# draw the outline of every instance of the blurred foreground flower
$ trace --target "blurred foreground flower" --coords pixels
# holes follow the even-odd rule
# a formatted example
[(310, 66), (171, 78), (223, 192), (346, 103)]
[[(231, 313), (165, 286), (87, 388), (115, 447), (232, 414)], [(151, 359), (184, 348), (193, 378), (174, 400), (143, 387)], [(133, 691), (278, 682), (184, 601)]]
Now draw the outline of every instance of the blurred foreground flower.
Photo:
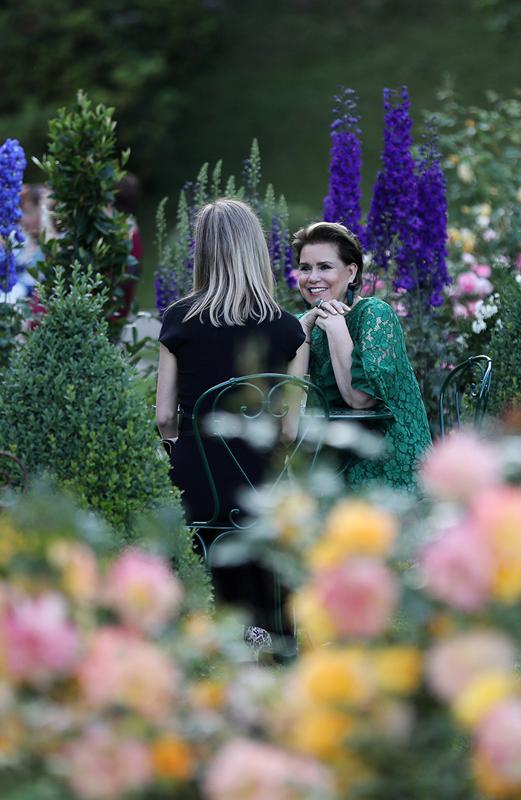
[(227, 743), (209, 764), (205, 781), (205, 793), (208, 800), (303, 800), (314, 797), (326, 798), (332, 796), (333, 782), (327, 770), (315, 762), (278, 749), (268, 744), (242, 739), (236, 739)]
[(421, 477), (426, 490), (437, 498), (452, 500), (465, 500), (482, 489), (499, 483), (501, 479), (501, 469), (499, 455), (496, 447), (482, 440), (474, 431), (461, 431), (454, 435), (450, 435), (437, 445), (425, 458), (421, 471)]
[(154, 555), (135, 549), (127, 549), (111, 566), (107, 575), (107, 585), (105, 596), (107, 603), (119, 613), (123, 621), (130, 626), (149, 632), (156, 632), (163, 627), (177, 610), (182, 598), (182, 587), (172, 572), (168, 562)]

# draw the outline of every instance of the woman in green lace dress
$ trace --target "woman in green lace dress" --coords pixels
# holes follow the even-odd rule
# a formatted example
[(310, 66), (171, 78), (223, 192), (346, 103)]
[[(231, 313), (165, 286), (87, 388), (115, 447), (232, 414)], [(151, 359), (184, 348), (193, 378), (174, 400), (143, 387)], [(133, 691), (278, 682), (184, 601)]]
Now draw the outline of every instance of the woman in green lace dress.
[(366, 485), (371, 481), (411, 490), (415, 488), (415, 470), (418, 460), (431, 442), (426, 414), (418, 384), (408, 358), (402, 329), (394, 310), (386, 302), (374, 297), (361, 298), (358, 293), (362, 283), (363, 253), (357, 237), (341, 224), (320, 222), (301, 229), (295, 234), (293, 245), (297, 256), (299, 288), (304, 300), (312, 307), (299, 318), (307, 339), (299, 352), (300, 370), (310, 374), (310, 380), (322, 388), (331, 407), (378, 410), (387, 408), (394, 418), (383, 422), (381, 428), (387, 444), (386, 457), (377, 461), (353, 457), (347, 471), (347, 481), (351, 487)]

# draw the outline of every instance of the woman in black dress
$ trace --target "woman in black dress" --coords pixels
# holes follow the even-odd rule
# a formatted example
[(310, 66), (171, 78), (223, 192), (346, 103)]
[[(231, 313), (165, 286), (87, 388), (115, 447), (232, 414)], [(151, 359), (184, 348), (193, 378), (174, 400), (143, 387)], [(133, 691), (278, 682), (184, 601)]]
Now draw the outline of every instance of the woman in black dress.
[[(160, 336), (160, 355), (157, 394), (157, 422), (160, 434), (171, 442), (172, 482), (182, 490), (182, 499), (188, 522), (211, 519), (214, 505), (191, 427), (191, 415), (196, 400), (207, 389), (230, 378), (253, 372), (286, 372), (305, 338), (298, 319), (278, 307), (274, 297), (273, 277), (266, 242), (259, 220), (245, 203), (223, 198), (205, 206), (198, 212), (195, 229), (194, 280), (192, 294), (169, 307), (165, 313)], [(221, 502), (220, 523), (229, 523), (229, 511), (238, 505), (241, 480), (217, 442), (208, 441), (207, 451)], [(218, 592), (225, 600), (245, 603), (250, 607), (265, 604), (256, 597), (252, 598), (252, 573), (245, 579), (245, 570), (226, 569), (216, 580)], [(259, 476), (262, 471), (262, 456), (251, 451), (246, 457), (258, 460)], [(269, 622), (257, 615), (256, 623), (269, 628)], [(254, 570), (253, 584), (258, 584), (258, 570)]]

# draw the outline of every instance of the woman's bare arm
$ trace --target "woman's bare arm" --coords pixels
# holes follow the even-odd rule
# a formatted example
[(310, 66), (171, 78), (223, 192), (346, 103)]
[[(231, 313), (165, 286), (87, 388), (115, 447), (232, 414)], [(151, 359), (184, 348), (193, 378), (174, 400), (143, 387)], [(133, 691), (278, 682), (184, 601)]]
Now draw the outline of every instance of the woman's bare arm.
[(176, 357), (162, 344), (160, 344), (160, 352), (158, 376), (156, 399), (156, 420), (159, 431), (163, 438), (176, 438), (178, 434), (177, 409), (178, 401), (178, 373)]
[(345, 402), (354, 409), (368, 409), (375, 405), (376, 400), (368, 394), (353, 387), (351, 381), (353, 343), (343, 315), (328, 314), (326, 319), (319, 318), (316, 322), (317, 326), (326, 332), (331, 361), (337, 385), (340, 393)]

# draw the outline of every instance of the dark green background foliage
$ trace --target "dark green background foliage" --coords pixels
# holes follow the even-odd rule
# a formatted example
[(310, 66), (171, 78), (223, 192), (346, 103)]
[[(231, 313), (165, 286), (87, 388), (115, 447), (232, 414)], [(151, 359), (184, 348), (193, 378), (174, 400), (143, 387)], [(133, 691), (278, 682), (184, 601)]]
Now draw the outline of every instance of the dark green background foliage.
[(46, 258), (43, 267), (47, 282), (53, 280), (55, 266), (63, 267), (65, 280), (70, 279), (75, 261), (85, 268), (91, 266), (103, 277), (106, 290), (105, 309), (107, 314), (116, 311), (121, 304), (122, 292), (120, 285), (127, 268), (130, 246), (126, 216), (111, 210), (115, 199), (116, 183), (124, 174), (122, 167), (128, 154), (118, 158), (114, 123), (111, 110), (99, 103), (95, 108), (84, 94), (79, 92), (75, 106), (70, 110), (62, 108), (50, 122), (48, 151), (39, 164), (51, 189), (53, 201), (53, 218), (59, 235), (42, 244)]
[[(223, 172), (240, 175), (242, 160), (254, 136), (259, 139), (266, 179), (287, 197), (293, 227), (319, 215), (326, 188), (332, 99), (341, 83), (359, 92), (363, 134), (363, 205), (367, 210), (382, 144), (382, 88), (409, 85), (415, 122), (423, 109), (444, 110), (434, 99), (447, 74), (452, 75), (462, 104), (483, 103), (485, 89), (496, 89), (508, 97), (519, 84), (520, 25), (516, 18), (517, 0), (435, 0), (429, 4), (411, 0), (227, 0), (77, 0), (73, 5), (63, 0), (5, 0), (0, 9), (0, 71), (8, 77), (0, 97), (0, 132), (19, 138), (30, 157), (45, 150), (47, 123), (61, 105), (70, 106), (78, 89), (84, 89), (94, 102), (116, 107), (119, 143), (132, 150), (129, 166), (143, 181), (144, 197), (138, 214), (145, 245), (145, 275), (138, 292), (141, 306), (154, 306), (151, 274), (156, 265), (153, 243), (154, 211), (161, 197), (168, 194), (174, 207), (182, 184), (196, 173), (201, 163), (224, 159)], [(28, 180), (42, 179), (35, 167), (27, 173)]]
[(170, 133), (174, 124), (179, 123), (189, 90), (187, 83), (192, 74), (206, 65), (214, 45), (215, 14), (198, 0), (79, 0), (73, 3), (63, 0), (4, 0), (0, 12), (0, 73), (6, 76), (0, 101), (0, 124), (13, 136), (18, 136), (29, 153), (36, 154), (42, 151), (47, 121), (60, 105), (69, 104), (79, 88), (93, 94), (95, 101), (116, 106), (123, 133), (122, 142), (133, 149), (135, 171), (157, 177), (163, 169), (162, 159), (169, 157), (171, 150)]
[(21, 314), (17, 308), (10, 303), (0, 303), (0, 371), (4, 369), (8, 363), (12, 353), (16, 346), (16, 338), (21, 331), (22, 325), (22, 321)]
[(73, 285), (67, 291), (62, 273), (58, 278), (51, 296), (45, 299), (48, 311), (39, 327), (29, 337), (27, 343), (6, 373), (0, 401), (0, 448), (14, 451), (31, 472), (47, 470), (55, 477), (61, 487), (72, 490), (84, 504), (102, 513), (108, 522), (126, 535), (135, 513), (175, 499), (169, 481), (166, 462), (159, 455), (152, 414), (141, 395), (138, 379), (121, 352), (107, 339), (107, 323), (99, 316), (104, 297), (94, 293), (97, 287), (76, 268)]
[(512, 404), (521, 408), (521, 350), (519, 344), (521, 332), (521, 285), (512, 278), (506, 280), (501, 292), (501, 302), (499, 314), (501, 325), (495, 327), (491, 337), (489, 354), (493, 362), (491, 387), (488, 410), (495, 414), (500, 413)]

